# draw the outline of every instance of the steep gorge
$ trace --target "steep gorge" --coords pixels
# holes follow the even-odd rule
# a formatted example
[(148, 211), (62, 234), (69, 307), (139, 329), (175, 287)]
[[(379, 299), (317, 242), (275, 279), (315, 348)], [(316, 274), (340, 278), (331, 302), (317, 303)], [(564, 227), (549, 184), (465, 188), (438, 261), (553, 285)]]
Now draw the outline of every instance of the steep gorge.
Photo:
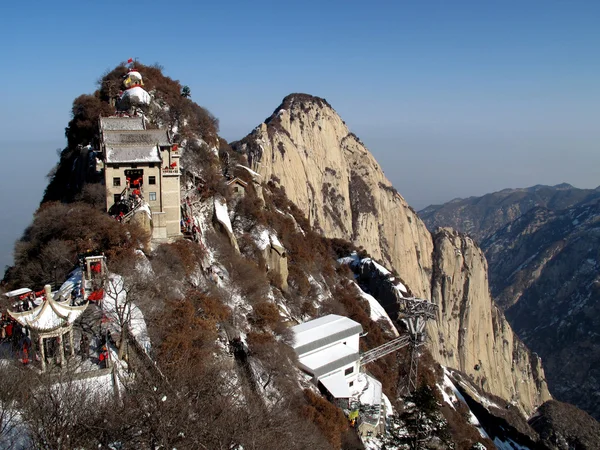
[(413, 295), (431, 299), (439, 306), (438, 322), (429, 327), (432, 353), (440, 363), (460, 370), (472, 376), (485, 390), (519, 404), (527, 414), (550, 397), (539, 358), (531, 354), (515, 335), (503, 315), (494, 305), (489, 294), (486, 261), (481, 250), (472, 240), (448, 229), (432, 235), (414, 211), (393, 187), (372, 155), (325, 100), (303, 94), (289, 95), (269, 118), (244, 139), (232, 145), (236, 150), (247, 155), (250, 166), (266, 180), (272, 180), (284, 187), (289, 198), (306, 212), (311, 224), (327, 236), (347, 239), (364, 248), (376, 259), (396, 270)]

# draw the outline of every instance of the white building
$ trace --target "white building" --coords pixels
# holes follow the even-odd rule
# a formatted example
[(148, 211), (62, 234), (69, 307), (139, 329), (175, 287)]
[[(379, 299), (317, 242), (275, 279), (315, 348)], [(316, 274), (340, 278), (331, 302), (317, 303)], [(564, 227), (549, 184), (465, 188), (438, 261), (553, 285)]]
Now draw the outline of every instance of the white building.
[(298, 356), (301, 369), (311, 375), (320, 389), (325, 389), (336, 399), (350, 399), (360, 366), (359, 359), (359, 338), (364, 329), (360, 324), (346, 317), (335, 315), (328, 315), (323, 317), (306, 322), (293, 327), (294, 339), (293, 348)]

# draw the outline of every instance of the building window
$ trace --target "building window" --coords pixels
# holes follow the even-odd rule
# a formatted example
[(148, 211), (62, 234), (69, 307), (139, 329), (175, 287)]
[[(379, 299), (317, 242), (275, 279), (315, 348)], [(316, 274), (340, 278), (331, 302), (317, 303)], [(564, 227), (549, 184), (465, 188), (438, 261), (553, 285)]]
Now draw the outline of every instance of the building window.
[(156, 192), (150, 192), (149, 195), (149, 200), (152, 201), (156, 201)]
[(156, 177), (154, 176), (149, 176), (149, 182), (148, 180), (149, 185), (155, 185), (156, 183)]
[(114, 177), (113, 180), (113, 186), (117, 187), (120, 186), (121, 186), (120, 177)]
[(113, 199), (115, 204), (119, 202), (121, 198), (121, 194), (114, 194), (114, 195)]
[(353, 373), (354, 371), (354, 367), (350, 367), (345, 370), (345, 376), (347, 376)]
[(349, 387), (352, 387), (354, 385), (354, 381), (350, 381), (352, 382), (349, 382)]

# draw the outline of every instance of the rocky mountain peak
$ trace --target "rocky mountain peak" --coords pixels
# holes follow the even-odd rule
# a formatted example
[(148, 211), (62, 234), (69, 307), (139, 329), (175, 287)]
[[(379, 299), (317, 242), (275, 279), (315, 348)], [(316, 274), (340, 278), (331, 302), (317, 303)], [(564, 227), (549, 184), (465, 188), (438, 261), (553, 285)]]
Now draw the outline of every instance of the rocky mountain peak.
[(350, 132), (343, 120), (325, 100), (305, 94), (288, 95), (271, 116), (248, 136), (232, 145), (235, 150), (246, 155), (251, 168), (261, 174), (263, 180), (270, 180), (283, 187), (287, 195), (306, 215), (311, 225), (328, 237), (346, 239), (367, 250), (372, 257), (390, 268), (415, 296), (446, 304), (448, 308), (430, 329), (432, 354), (443, 364), (458, 368), (474, 378), (488, 391), (514, 401), (527, 413), (550, 397), (544, 381), (543, 370), (513, 333), (501, 312), (493, 305), (489, 292), (485, 257), (473, 241), (448, 229), (434, 239), (417, 214), (394, 188), (371, 153), (356, 135)]
[(296, 113), (300, 111), (306, 112), (310, 108), (330, 109), (331, 111), (335, 112), (326, 99), (303, 93), (294, 93), (286, 96), (270, 117), (264, 123), (269, 123), (270, 119), (277, 117), (279, 112), (283, 109), (291, 112), (292, 113)]

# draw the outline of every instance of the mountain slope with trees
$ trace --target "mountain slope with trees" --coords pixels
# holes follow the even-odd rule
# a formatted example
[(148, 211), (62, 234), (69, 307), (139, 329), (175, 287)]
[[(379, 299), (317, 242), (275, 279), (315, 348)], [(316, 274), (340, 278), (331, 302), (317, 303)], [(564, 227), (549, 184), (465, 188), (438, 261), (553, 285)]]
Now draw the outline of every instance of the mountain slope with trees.
[[(139, 65), (152, 100), (144, 111), (150, 126), (168, 127), (182, 149), (182, 193), (187, 213), (199, 227), (198, 239), (151, 243), (145, 230), (132, 223), (119, 223), (105, 213), (102, 182), (85, 171), (87, 158), (97, 144), (99, 115), (112, 114), (124, 63), (104, 75), (95, 94), (76, 98), (67, 133), (69, 141), (33, 221), (16, 245), (15, 265), (5, 272), (2, 289), (60, 283), (75, 265), (81, 252), (105, 253), (109, 272), (123, 282), (116, 283), (144, 315), (151, 346), (144, 358), (127, 350), (135, 342), (128, 340), (127, 321), (113, 324), (122, 331), (107, 338), (135, 377), (122, 378), (119, 400), (75, 379), (75, 372), (55, 370), (43, 375), (17, 363), (0, 365), (3, 380), (19, 380), (19, 389), (6, 382), (0, 390), (0, 443), (17, 448), (132, 448), (359, 449), (364, 447), (341, 410), (325, 399), (299, 369), (290, 344), (290, 326), (329, 313), (342, 314), (360, 323), (367, 334), (361, 339), (361, 352), (380, 345), (395, 337), (387, 320), (374, 320), (370, 305), (351, 272), (337, 259), (362, 250), (348, 240), (322, 235), (335, 219), (335, 210), (304, 210), (291, 199), (298, 187), (259, 177), (249, 169), (246, 154), (235, 151), (217, 135), (217, 119), (189, 99), (190, 93), (155, 67)], [(543, 373), (536, 360), (518, 340), (488, 298), (485, 259), (471, 239), (447, 229), (433, 237), (424, 232), (399, 236), (408, 258), (385, 254), (399, 243), (387, 244), (383, 230), (378, 237), (381, 247), (375, 249), (391, 270), (385, 280), (395, 287), (391, 271), (406, 274), (405, 289), (419, 294), (431, 292), (443, 309), (441, 322), (457, 321), (468, 331), (457, 337), (434, 325), (433, 347), (420, 350), (418, 390), (407, 398), (399, 393), (410, 368), (408, 348), (370, 363), (368, 370), (379, 379), (396, 412), (389, 418), (390, 432), (377, 442), (386, 448), (409, 448), (415, 442), (432, 448), (491, 449), (495, 446), (474, 424), (463, 401), (449, 396), (443, 370), (435, 360), (457, 361), (471, 373), (464, 376), (477, 386), (495, 386), (482, 375), (494, 370), (494, 357), (488, 355), (489, 367), (473, 370), (473, 355), (464, 351), (452, 359), (447, 349), (475, 349), (481, 344), (480, 313), (485, 314), (495, 341), (486, 351), (502, 350), (500, 358), (515, 361), (502, 366), (503, 378), (518, 394), (514, 411), (531, 410), (545, 399)], [(355, 169), (350, 212), (358, 237), (380, 220), (369, 207), (375, 187), (391, 197), (385, 200), (404, 209), (407, 222), (415, 221), (415, 231), (425, 227), (389, 184), (372, 185), (364, 166)], [(285, 249), (288, 267), (287, 286), (264, 253), (264, 234), (275, 237)], [(343, 202), (334, 185), (322, 187), (321, 198), (332, 207)], [(321, 138), (315, 128), (328, 126), (326, 122), (294, 115), (304, 128), (314, 130), (313, 143)], [(234, 195), (224, 175), (239, 177), (246, 185), (245, 196)], [(356, 137), (343, 135), (348, 151), (368, 156)], [(224, 233), (216, 213), (217, 202), (231, 221), (231, 233)], [(275, 146), (272, 151), (290, 155), (300, 148)], [(106, 317), (87, 317), (85, 327), (95, 320), (104, 324)], [(402, 322), (393, 323), (399, 333), (405, 330)], [(402, 268), (387, 264), (392, 259), (402, 263)], [(475, 309), (466, 307), (481, 298)]]

